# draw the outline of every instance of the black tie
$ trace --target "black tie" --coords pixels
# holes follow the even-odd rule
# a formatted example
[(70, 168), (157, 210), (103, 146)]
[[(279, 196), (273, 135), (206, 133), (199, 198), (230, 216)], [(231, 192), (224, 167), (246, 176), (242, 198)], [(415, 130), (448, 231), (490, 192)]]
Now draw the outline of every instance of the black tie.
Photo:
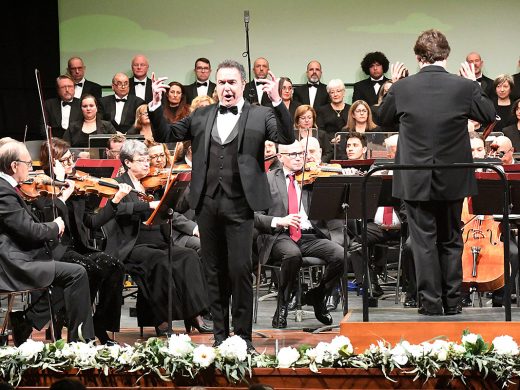
[(385, 80), (371, 80), (371, 81), (373, 85), (377, 84), (381, 85), (383, 84)]
[(79, 82), (81, 83), (76, 83), (75, 86), (83, 87), (83, 83)]
[(317, 82), (315, 83), (309, 82), (308, 85), (309, 89), (310, 88), (312, 87), (317, 88), (319, 83)]
[(143, 85), (143, 86), (145, 85), (145, 81), (134, 81), (134, 85)]
[(223, 106), (219, 106), (219, 113), (221, 114), (232, 113), (233, 115), (237, 115), (238, 113), (238, 108), (237, 106), (227, 107)]
[(72, 101), (68, 102), (62, 101), (62, 107), (64, 107), (68, 105), (68, 106), (72, 106)]
[(477, 82), (481, 83), (482, 79), (482, 77), (478, 78), (476, 78), (476, 80)]
[(196, 81), (196, 86), (197, 88), (202, 86), (206, 86), (209, 84), (206, 82), (201, 82), (203, 83), (197, 82)]
[(115, 99), (116, 103), (119, 102), (126, 102), (126, 98), (120, 98), (122, 99), (116, 98)]

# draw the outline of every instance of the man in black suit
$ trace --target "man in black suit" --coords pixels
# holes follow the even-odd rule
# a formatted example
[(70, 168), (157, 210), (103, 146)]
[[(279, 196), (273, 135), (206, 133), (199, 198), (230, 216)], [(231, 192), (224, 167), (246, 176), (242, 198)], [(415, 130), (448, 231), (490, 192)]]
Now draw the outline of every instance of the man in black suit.
[(473, 64), (475, 72), (476, 79), (479, 83), (482, 88), (489, 98), (497, 97), (496, 96), (495, 88), (493, 84), (494, 80), (482, 74), (482, 69), (484, 62), (481, 58), (480, 54), (476, 52), (471, 52), (466, 56), (466, 60), (469, 64)]
[(211, 97), (215, 89), (216, 84), (209, 80), (211, 73), (211, 65), (209, 59), (205, 58), (198, 58), (195, 62), (194, 73), (195, 71), (196, 81), (192, 84), (184, 86), (186, 95), (186, 102), (190, 105), (194, 98), (198, 96), (202, 96), (206, 95)]
[[(71, 77), (67, 75), (60, 75), (56, 80), (56, 85), (58, 96), (58, 98), (47, 99), (44, 104), (45, 111), (46, 115), (47, 125), (51, 127), (52, 131), (52, 136), (62, 138), (64, 133), (68, 128), (70, 123), (80, 120), (82, 120), (83, 117), (80, 105), (80, 100), (74, 97), (74, 83)], [(42, 124), (41, 129), (41, 133), (44, 138), (46, 138), (46, 130)]]
[[(332, 318), (325, 305), (325, 299), (337, 284), (343, 272), (344, 264), (344, 251), (341, 245), (330, 240), (330, 234), (325, 223), (320, 224), (316, 221), (309, 221), (308, 215), (312, 190), (305, 185), (302, 191), (299, 185), (295, 180), (295, 173), (302, 170), (304, 160), (304, 147), (297, 141), (290, 145), (279, 145), (278, 157), (281, 161), (282, 166), (267, 173), (271, 196), (273, 200), (271, 207), (265, 212), (255, 212), (255, 226), (260, 233), (258, 246), (261, 250), (262, 263), (266, 262), (276, 265), (280, 265), (278, 301), (277, 308), (272, 321), (273, 328), (286, 328), (289, 299), (297, 280), (303, 256), (317, 257), (326, 261), (327, 266), (319, 286), (309, 291), (304, 298), (306, 302), (314, 306), (314, 311), (317, 319), (326, 325), (332, 324)], [(302, 207), (299, 210), (300, 198)]]
[(75, 85), (75, 90), (74, 97), (79, 99), (83, 96), (89, 94), (95, 97), (99, 101), (102, 95), (102, 89), (100, 85), (91, 81), (85, 79), (85, 73), (86, 67), (80, 57), (71, 57), (68, 61), (67, 71), (73, 80)]
[(151, 79), (147, 77), (147, 73), (149, 68), (149, 63), (147, 58), (143, 55), (136, 55), (132, 60), (131, 64), (133, 75), (129, 80), (130, 83), (129, 94), (137, 97), (143, 100), (147, 103), (152, 100), (152, 92)]
[(114, 91), (114, 95), (105, 96), (101, 100), (102, 113), (103, 120), (110, 121), (118, 132), (125, 133), (134, 125), (136, 117), (136, 111), (139, 106), (146, 103), (142, 99), (134, 95), (129, 94), (129, 77), (123, 73), (117, 73), (112, 80), (112, 90)]
[(267, 78), (270, 67), (269, 68), (269, 63), (264, 57), (259, 57), (254, 61), (253, 72), (255, 76), (253, 80), (245, 85), (244, 96), (246, 100), (253, 104), (265, 106), (272, 107), (271, 101), (267, 95), (267, 94), (263, 92), (263, 87)]
[[(0, 290), (13, 291), (47, 287), (52, 284), (54, 288), (63, 289), (64, 304), (68, 317), (68, 341), (80, 341), (79, 329), (81, 325), (81, 336), (86, 340), (94, 338), (88, 278), (86, 271), (82, 266), (69, 263), (55, 262), (52, 257), (51, 243), (56, 243), (66, 227), (60, 216), (50, 223), (40, 223), (20, 195), (19, 183), (27, 180), (31, 164), (31, 156), (23, 143), (12, 141), (0, 146)], [(29, 336), (33, 327), (40, 329), (50, 320), (46, 298), (40, 296), (26, 312), (15, 312), (11, 314), (15, 344), (20, 346)], [(54, 300), (53, 304), (59, 310), (59, 304)]]
[(352, 103), (358, 100), (362, 100), (366, 102), (371, 106), (377, 104), (377, 95), (381, 86), (387, 79), (384, 75), (388, 70), (389, 66), (389, 62), (385, 55), (381, 52), (373, 52), (366, 54), (361, 63), (361, 68), (365, 74), (369, 75), (368, 78), (355, 83), (354, 85)]
[(316, 109), (330, 102), (329, 95), (326, 88), (326, 84), (321, 83), (322, 69), (321, 64), (317, 61), (313, 60), (308, 63), (306, 73), (308, 80), (307, 84), (296, 88), (294, 92), (294, 99), (302, 104), (310, 105)]
[(199, 108), (189, 116), (173, 124), (167, 124), (162, 114), (161, 95), (167, 87), (163, 82), (166, 78), (161, 78), (154, 82), (154, 98), (149, 107), (156, 142), (168, 142), (192, 139), (193, 166), (189, 197), (190, 207), (196, 211), (208, 285), (208, 291), (214, 323), (215, 345), (219, 344), (230, 335), (229, 304), (232, 295), (232, 310), (234, 333), (245, 339), (251, 350), (252, 322), (252, 268), (253, 210), (266, 210), (270, 204), (270, 193), (264, 170), (264, 140), (269, 139), (278, 143), (292, 143), (294, 139), (290, 114), (281, 100), (278, 90), (279, 80), (270, 72), (272, 80), (267, 80), (263, 90), (272, 100), (275, 109), (253, 105), (244, 101), (245, 71), (242, 65), (235, 61), (227, 60), (218, 65), (216, 77), (219, 104)]
[[(514, 100), (520, 98), (520, 71), (519, 73), (513, 74), (514, 87), (512, 91), (511, 92), (511, 98)], [(518, 65), (520, 68), (520, 60), (519, 58)]]
[[(485, 125), (494, 121), (495, 111), (493, 104), (476, 81), (472, 65), (464, 63), (460, 70), (462, 77), (449, 74), (445, 68), (450, 48), (445, 36), (439, 30), (429, 30), (422, 33), (415, 43), (414, 50), (421, 69), (418, 74), (394, 82), (380, 107), (378, 123), (384, 126), (394, 125), (398, 120), (399, 132), (397, 152), (395, 160), (396, 164), (410, 164), (415, 165), (436, 164), (469, 163), (473, 161), (467, 127), (468, 117)], [(403, 200), (406, 208), (413, 255), (416, 265), (418, 296), (420, 303), (419, 314), (431, 315), (456, 314), (461, 312), (459, 304), (462, 275), (461, 259), (463, 247), (460, 225), (463, 198), (476, 193), (476, 182), (473, 171), (468, 169), (452, 170), (394, 170), (393, 196)], [(402, 63), (392, 67), (392, 78), (397, 80), (396, 74), (401, 70)]]

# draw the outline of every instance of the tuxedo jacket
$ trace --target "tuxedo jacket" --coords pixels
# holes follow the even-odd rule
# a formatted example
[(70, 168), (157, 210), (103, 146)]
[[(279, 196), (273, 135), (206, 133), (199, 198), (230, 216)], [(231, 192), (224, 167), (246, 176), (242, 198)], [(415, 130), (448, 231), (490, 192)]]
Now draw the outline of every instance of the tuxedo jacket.
[(89, 94), (94, 96), (98, 101), (99, 102), (102, 96), (102, 86), (94, 82), (87, 80), (85, 80), (82, 91), (82, 96)]
[(511, 93), (511, 98), (514, 100), (520, 98), (520, 73), (517, 73), (513, 75), (514, 85), (515, 85)]
[[(246, 199), (252, 210), (266, 210), (270, 204), (269, 188), (264, 170), (264, 143), (267, 138), (275, 143), (290, 144), (294, 142), (294, 135), (292, 123), (288, 110), (282, 102), (275, 109), (250, 104), (246, 100), (238, 121), (238, 165), (240, 178)], [(196, 210), (204, 193), (208, 164), (211, 132), (217, 116), (218, 106), (215, 104), (204, 107), (200, 107), (187, 117), (173, 124), (168, 124), (163, 116), (162, 106), (149, 113), (152, 122), (154, 139), (159, 142), (172, 142), (186, 140), (192, 140), (193, 163), (192, 178), (190, 186), (189, 203), (191, 208)]]
[[(355, 83), (353, 88), (353, 92), (352, 103), (358, 100), (362, 100), (368, 103), (369, 107), (377, 104), (378, 97), (374, 89), (374, 85), (370, 78), (368, 78)], [(384, 77), (383, 78), (384, 81), (388, 80), (388, 78)]]
[(44, 287), (51, 284), (55, 276), (55, 266), (50, 245), (48, 244), (57, 242), (59, 231), (58, 226), (55, 222), (41, 223), (17, 192), (6, 180), (0, 177), (0, 290), (10, 291)]
[[(45, 101), (44, 105), (46, 116), (47, 121), (47, 125), (52, 128), (52, 136), (55, 137), (62, 138), (64, 133), (66, 129), (62, 128), (62, 124), (61, 99), (57, 98), (53, 98)], [(83, 115), (81, 109), (80, 100), (76, 98), (73, 98), (70, 113), (69, 120), (69, 124), (76, 121), (83, 119)], [(42, 122), (41, 129), (41, 133), (46, 139), (46, 132)]]
[(255, 81), (254, 80), (245, 85), (244, 94), (244, 98), (252, 104), (260, 105), (263, 106), (268, 107), (272, 107), (272, 103), (270, 99), (267, 94), (268, 93), (263, 92), (261, 102), (259, 102), (258, 93), (257, 93)]
[[(184, 88), (186, 96), (186, 100), (187, 104), (191, 104), (194, 98), (198, 96), (196, 82), (193, 83), (188, 85), (183, 86), (185, 87)], [(211, 97), (212, 97), (214, 90), (215, 90), (216, 84), (208, 80), (208, 90), (207, 95)]]
[(484, 75), (482, 75), (482, 80), (481, 78), (480, 85), (481, 87), (488, 97), (492, 99), (496, 97), (496, 93), (494, 85), (494, 80)]
[(129, 94), (123, 108), (120, 122), (118, 125), (115, 121), (116, 108), (115, 95), (106, 96), (101, 99), (102, 119), (106, 121), (110, 121), (116, 130), (125, 133), (134, 125), (135, 121), (136, 110), (140, 105), (145, 104), (145, 101), (135, 96)]
[[(399, 134), (398, 145), (395, 160), (396, 164), (411, 164), (415, 165), (434, 164), (469, 163), (473, 162), (467, 127), (468, 118), (482, 123), (484, 127), (495, 120), (495, 110), (492, 102), (486, 95), (478, 83), (449, 73), (443, 67), (432, 65), (422, 68), (417, 74), (400, 80), (392, 86), (379, 108), (377, 123), (384, 126), (391, 126), (398, 122)], [(417, 201), (444, 200), (457, 200), (476, 193), (476, 183), (473, 171), (468, 169), (454, 170), (398, 170), (394, 171), (393, 196), (404, 200)]]
[[(322, 106), (330, 102), (328, 93), (326, 89), (326, 85), (320, 82), (317, 87), (316, 97), (314, 101), (313, 108), (317, 109)], [(294, 100), (298, 101), (301, 105), (305, 104), (310, 105), (309, 89), (311, 88), (307, 83), (298, 87), (294, 91)]]
[[(147, 77), (146, 79), (145, 92), (145, 102), (148, 103), (153, 99), (152, 84), (152, 83), (151, 79)], [(129, 78), (129, 95), (137, 96), (135, 94), (135, 87), (134, 78), (133, 76)]]

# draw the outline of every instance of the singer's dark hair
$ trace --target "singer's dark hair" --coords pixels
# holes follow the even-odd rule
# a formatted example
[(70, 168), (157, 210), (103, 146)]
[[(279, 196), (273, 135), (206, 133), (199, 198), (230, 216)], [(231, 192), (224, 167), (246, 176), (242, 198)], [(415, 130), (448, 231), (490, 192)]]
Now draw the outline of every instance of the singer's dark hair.
[(217, 70), (217, 74), (220, 69), (225, 68), (232, 68), (237, 69), (240, 73), (242, 80), (245, 81), (246, 79), (246, 73), (244, 68), (243, 65), (238, 62), (237, 61), (228, 59), (223, 61), (218, 65)]
[(383, 68), (383, 73), (387, 72), (389, 68), (389, 61), (386, 56), (381, 52), (377, 51), (375, 52), (371, 52), (366, 54), (361, 63), (361, 67), (364, 73), (368, 75), (370, 74), (370, 67), (375, 63), (379, 63)]

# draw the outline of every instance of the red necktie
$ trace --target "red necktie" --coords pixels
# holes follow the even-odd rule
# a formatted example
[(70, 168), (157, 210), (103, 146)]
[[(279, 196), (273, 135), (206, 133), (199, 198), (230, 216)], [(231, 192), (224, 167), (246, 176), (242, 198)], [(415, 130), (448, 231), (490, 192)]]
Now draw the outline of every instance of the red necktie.
[[(299, 214), (298, 200), (295, 185), (295, 179), (294, 174), (289, 175), (290, 182), (288, 188), (288, 214)], [(301, 238), (301, 229), (290, 226), (289, 231), (291, 239), (296, 242)]]
[(393, 208), (389, 206), (385, 206), (383, 212), (383, 226), (388, 226), (386, 227), (392, 226), (393, 218)]

